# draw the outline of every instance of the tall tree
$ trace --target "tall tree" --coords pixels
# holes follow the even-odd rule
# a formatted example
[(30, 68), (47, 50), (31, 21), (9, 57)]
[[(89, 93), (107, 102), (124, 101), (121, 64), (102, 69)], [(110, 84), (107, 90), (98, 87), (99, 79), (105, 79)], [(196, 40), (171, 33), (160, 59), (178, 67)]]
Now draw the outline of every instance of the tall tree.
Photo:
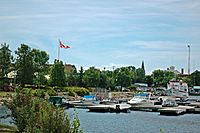
[(106, 71), (102, 71), (101, 73), (100, 71), (100, 76), (99, 87), (103, 88), (107, 88), (108, 86), (108, 78), (105, 72)]
[(67, 80), (68, 86), (77, 86), (78, 84), (77, 80), (78, 82), (78, 74), (76, 69), (72, 69), (71, 71), (67, 72)]
[(96, 67), (90, 67), (89, 69), (84, 72), (83, 80), (87, 87), (99, 87), (100, 79), (100, 70), (95, 68)]
[(194, 72), (189, 76), (192, 82), (192, 85), (195, 86), (200, 86), (200, 71), (197, 70)]
[(138, 68), (137, 70), (136, 68), (136, 82), (144, 82), (145, 76), (145, 72), (142, 68)]
[(33, 66), (33, 61), (31, 52), (31, 48), (27, 45), (23, 44), (21, 44), (21, 48), (20, 46), (17, 51), (14, 52), (17, 54), (16, 64), (17, 74), (17, 82), (21, 84), (22, 85), (28, 84), (32, 84), (33, 82), (34, 73)]
[(162, 86), (166, 87), (168, 82), (172, 79), (176, 77), (174, 73), (172, 72), (160, 70), (157, 70), (153, 71), (153, 75), (152, 73), (154, 80), (154, 86), (159, 87), (157, 86)]
[(147, 83), (150, 88), (153, 84), (153, 77), (150, 75), (146, 75), (145, 78), (145, 83)]
[(50, 78), (50, 85), (53, 86), (61, 86), (59, 87), (64, 86), (66, 85), (66, 77), (65, 75), (63, 62), (58, 60), (56, 60), (55, 59), (54, 64), (51, 71)]
[(112, 71), (106, 70), (108, 71), (104, 71), (105, 74), (107, 78), (107, 88), (111, 88), (109, 89), (114, 90), (116, 85), (116, 76), (114, 76), (114, 72)]
[(142, 68), (144, 72), (145, 75), (145, 70), (144, 61), (142, 61), (141, 69)]
[(121, 67), (123, 68), (119, 68), (119, 69), (116, 76), (116, 81), (117, 85), (121, 86), (122, 87), (127, 87), (131, 85), (131, 75), (129, 69), (126, 67)]
[(12, 65), (11, 63), (13, 58), (11, 54), (11, 50), (9, 49), (9, 45), (5, 43), (3, 44), (1, 44), (0, 53), (0, 88), (2, 88), (5, 84), (9, 84), (8, 83), (6, 79), (8, 75), (8, 74), (11, 70), (11, 65)]
[(83, 81), (83, 77), (84, 71), (82, 66), (81, 66), (79, 74), (79, 78), (78, 85), (79, 87), (83, 87), (84, 86)]
[(48, 67), (47, 64), (48, 66), (49, 55), (44, 51), (43, 51), (36, 49), (32, 49), (31, 54), (32, 52), (33, 64), (35, 78), (34, 76), (34, 83), (38, 85), (45, 84), (47, 84), (47, 79), (45, 78), (45, 74), (46, 75), (48, 71)]

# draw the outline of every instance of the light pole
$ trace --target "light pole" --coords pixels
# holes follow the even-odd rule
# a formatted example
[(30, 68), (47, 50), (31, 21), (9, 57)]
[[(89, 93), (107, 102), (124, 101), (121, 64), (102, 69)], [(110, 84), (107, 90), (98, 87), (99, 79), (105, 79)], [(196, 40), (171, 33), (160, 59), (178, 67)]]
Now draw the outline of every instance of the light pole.
[(188, 74), (190, 74), (190, 45), (188, 43)]

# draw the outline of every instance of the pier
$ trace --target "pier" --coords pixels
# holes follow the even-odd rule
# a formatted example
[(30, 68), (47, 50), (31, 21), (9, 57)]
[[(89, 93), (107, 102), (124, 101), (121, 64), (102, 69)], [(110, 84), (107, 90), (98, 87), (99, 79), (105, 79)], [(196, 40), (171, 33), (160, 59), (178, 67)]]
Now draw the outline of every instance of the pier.
[(92, 112), (114, 112), (118, 113), (122, 112), (126, 113), (130, 112), (130, 110), (131, 106), (128, 104), (114, 104), (112, 105), (102, 105), (88, 106), (89, 111)]
[[(193, 113), (200, 114), (200, 108), (197, 106), (193, 106), (197, 104), (192, 104), (189, 106), (185, 106), (169, 107), (164, 107), (160, 105), (159, 105), (143, 106), (143, 105), (131, 107), (131, 110), (137, 111), (141, 111), (156, 112), (160, 112), (160, 115), (182, 115), (188, 113)], [(198, 103), (197, 105), (199, 105)]]

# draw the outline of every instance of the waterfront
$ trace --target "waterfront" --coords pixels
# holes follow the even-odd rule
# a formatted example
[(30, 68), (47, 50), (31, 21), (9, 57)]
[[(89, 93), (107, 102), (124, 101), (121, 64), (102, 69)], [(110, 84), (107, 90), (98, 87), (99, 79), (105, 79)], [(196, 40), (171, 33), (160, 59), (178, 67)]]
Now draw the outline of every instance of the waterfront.
[[(200, 130), (200, 114), (188, 114), (177, 116), (163, 116), (158, 114), (160, 113), (153, 112), (131, 111), (131, 113), (100, 113), (90, 112), (89, 113), (87, 109), (76, 109), (79, 118), (81, 123), (81, 127), (84, 131), (84, 133), (160, 133), (160, 129), (161, 130), (165, 133), (198, 133)], [(9, 124), (10, 118), (6, 118), (8, 119), (0, 119), (0, 123)], [(69, 114), (71, 118), (75, 109), (71, 108), (66, 110)], [(5, 110), (1, 108), (0, 112), (2, 116), (5, 112)]]
[[(96, 113), (90, 112), (89, 113), (87, 109), (76, 109), (81, 123), (81, 124), (82, 129), (83, 127), (84, 133), (159, 133), (160, 129), (165, 133), (198, 133), (200, 130), (200, 115), (198, 114), (187, 114), (179, 116), (162, 116), (157, 113), (151, 112), (131, 111), (131, 113)], [(67, 111), (71, 116), (73, 113), (73, 109), (68, 109)]]
[[(81, 127), (84, 131), (84, 133), (160, 133), (161, 129), (163, 133), (198, 133), (200, 130), (200, 114), (186, 114), (178, 116), (163, 116), (158, 113), (160, 112), (148, 112), (136, 111), (132, 111), (129, 113), (102, 113), (88, 112), (88, 109), (75, 109), (78, 114), (79, 120), (80, 118)], [(0, 106), (0, 116), (4, 116), (8, 110), (3, 106)], [(11, 118), (3, 119), (4, 118), (0, 119), (0, 123), (6, 124), (10, 125)], [(69, 108), (69, 109), (64, 110), (69, 113), (70, 117), (72, 117), (74, 110), (73, 108)], [(190, 96), (190, 98), (200, 99), (200, 97), (198, 96)]]

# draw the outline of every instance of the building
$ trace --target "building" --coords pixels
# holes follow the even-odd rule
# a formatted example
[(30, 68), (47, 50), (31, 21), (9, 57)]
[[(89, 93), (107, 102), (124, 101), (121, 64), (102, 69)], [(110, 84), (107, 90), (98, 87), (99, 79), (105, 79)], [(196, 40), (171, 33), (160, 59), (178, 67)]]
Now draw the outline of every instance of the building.
[(169, 66), (171, 67), (167, 68), (167, 71), (175, 73), (176, 75), (180, 75), (181, 73), (177, 70), (176, 70), (174, 66)]
[(67, 64), (65, 64), (64, 67), (65, 72), (70, 72), (74, 70), (76, 70), (76, 69), (75, 65)]

